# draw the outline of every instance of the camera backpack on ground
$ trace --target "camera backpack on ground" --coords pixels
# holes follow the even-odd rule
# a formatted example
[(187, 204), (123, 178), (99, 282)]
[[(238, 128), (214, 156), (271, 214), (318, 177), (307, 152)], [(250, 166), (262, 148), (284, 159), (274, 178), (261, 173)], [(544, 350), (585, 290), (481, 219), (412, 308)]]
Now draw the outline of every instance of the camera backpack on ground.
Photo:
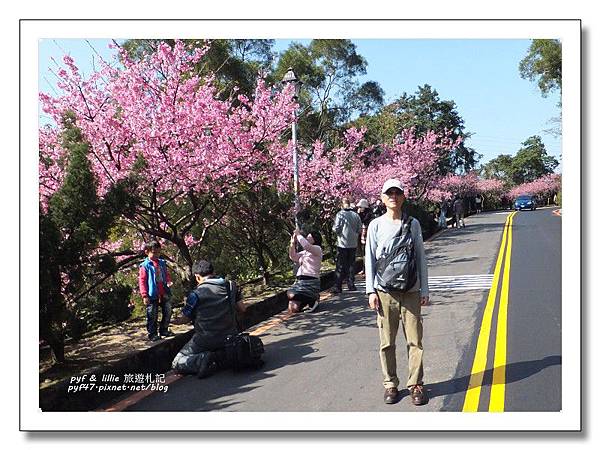
[(379, 284), (384, 288), (390, 290), (403, 292), (407, 292), (417, 283), (417, 267), (414, 243), (411, 231), (412, 217), (405, 215), (402, 220), (402, 224), (399, 231), (386, 243), (384, 252), (376, 262), (376, 273)]
[[(260, 338), (241, 331), (239, 334), (227, 336), (225, 343), (225, 357), (226, 365), (236, 371), (244, 369), (255, 369), (261, 367), (265, 362), (260, 358), (264, 352), (264, 347)], [(229, 280), (228, 285), (228, 295), (232, 313), (236, 320), (238, 330), (242, 329), (237, 317), (235, 305), (238, 290), (236, 284)]]
[(264, 363), (261, 358), (264, 351), (264, 347), (262, 341), (257, 336), (253, 336), (247, 333), (239, 333), (239, 334), (227, 337), (225, 344), (225, 353), (226, 365), (236, 371), (244, 369), (255, 369), (261, 367)]

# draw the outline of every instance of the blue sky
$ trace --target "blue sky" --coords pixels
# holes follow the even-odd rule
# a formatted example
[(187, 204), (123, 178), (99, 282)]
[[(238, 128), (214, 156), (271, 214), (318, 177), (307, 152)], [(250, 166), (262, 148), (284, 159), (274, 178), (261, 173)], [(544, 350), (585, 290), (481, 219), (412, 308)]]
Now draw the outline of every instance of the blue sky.
[[(533, 135), (540, 135), (549, 153), (560, 160), (561, 150), (561, 140), (544, 133), (544, 129), (550, 128), (548, 120), (559, 115), (557, 93), (543, 99), (535, 83), (519, 78), (518, 65), (530, 45), (530, 40), (485, 40), (481, 39), (459, 40), (396, 40), (365, 39), (352, 41), (357, 45), (357, 52), (368, 61), (367, 73), (362, 81), (371, 80), (378, 81), (385, 92), (386, 102), (391, 102), (405, 92), (412, 94), (422, 85), (428, 84), (438, 91), (441, 100), (454, 100), (460, 116), (464, 119), (466, 131), (475, 134), (465, 143), (483, 155), (481, 162), (485, 163), (500, 154), (515, 154), (524, 140)], [(39, 47), (39, 89), (45, 92), (53, 93), (51, 86), (55, 86), (55, 76), (47, 71), (49, 67), (56, 67), (51, 58), (60, 62), (63, 52), (71, 54), (85, 75), (92, 71), (92, 60), (99, 58), (85, 40), (58, 40), (41, 40)], [(104, 58), (109, 59), (112, 52), (108, 47), (109, 40), (89, 40), (90, 44)], [(292, 40), (276, 40), (274, 51), (284, 51)]]

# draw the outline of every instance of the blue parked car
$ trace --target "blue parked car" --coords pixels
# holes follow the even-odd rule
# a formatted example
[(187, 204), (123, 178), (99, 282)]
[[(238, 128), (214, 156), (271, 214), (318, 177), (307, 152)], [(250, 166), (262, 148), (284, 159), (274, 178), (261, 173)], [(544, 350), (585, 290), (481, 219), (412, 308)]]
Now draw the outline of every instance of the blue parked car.
[(517, 197), (514, 203), (514, 209), (517, 210), (528, 209), (532, 210), (532, 211), (536, 209), (536, 202), (534, 197), (529, 195), (525, 195)]

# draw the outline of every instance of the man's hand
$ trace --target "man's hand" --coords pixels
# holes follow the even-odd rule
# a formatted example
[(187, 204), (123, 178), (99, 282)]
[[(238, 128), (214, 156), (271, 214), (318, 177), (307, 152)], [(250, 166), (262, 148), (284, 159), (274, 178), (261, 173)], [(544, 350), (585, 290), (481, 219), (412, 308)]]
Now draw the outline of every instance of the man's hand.
[(374, 310), (376, 310), (380, 308), (380, 304), (379, 299), (376, 293), (372, 293), (370, 294), (369, 295), (369, 307)]
[(145, 306), (148, 306), (149, 302), (149, 298), (146, 296), (143, 297), (143, 302)]
[(421, 306), (425, 306), (429, 305), (429, 296), (422, 296), (420, 302)]

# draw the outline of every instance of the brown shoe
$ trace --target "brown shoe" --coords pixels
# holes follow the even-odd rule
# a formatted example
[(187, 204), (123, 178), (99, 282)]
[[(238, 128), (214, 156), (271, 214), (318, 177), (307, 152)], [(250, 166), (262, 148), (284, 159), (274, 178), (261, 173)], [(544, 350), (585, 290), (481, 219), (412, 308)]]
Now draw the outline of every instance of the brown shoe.
[(414, 385), (409, 388), (410, 393), (413, 405), (418, 406), (425, 405), (428, 401), (427, 395), (425, 390), (422, 385)]
[(393, 404), (398, 402), (399, 398), (399, 392), (397, 388), (393, 387), (391, 388), (386, 388), (384, 392), (384, 403), (389, 404)]

